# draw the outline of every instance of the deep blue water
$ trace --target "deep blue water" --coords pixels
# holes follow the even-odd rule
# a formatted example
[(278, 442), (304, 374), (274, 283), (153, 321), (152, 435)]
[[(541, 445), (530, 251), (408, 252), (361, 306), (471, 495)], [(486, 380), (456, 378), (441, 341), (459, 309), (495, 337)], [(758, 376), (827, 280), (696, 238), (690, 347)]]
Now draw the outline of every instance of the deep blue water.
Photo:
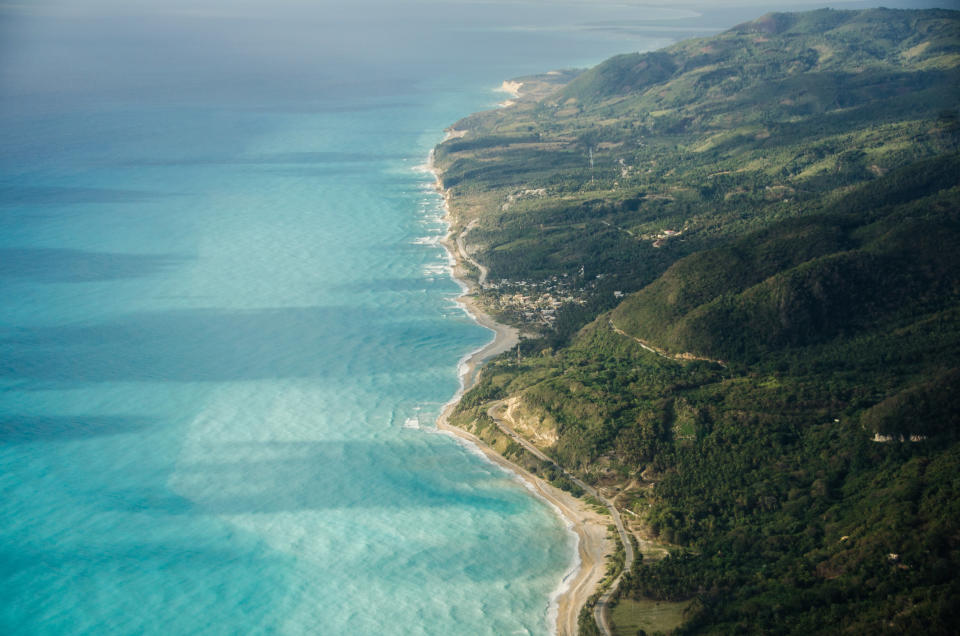
[(0, 7), (0, 615), (0, 632), (10, 634), (315, 634), (542, 634), (550, 631), (549, 599), (572, 560), (574, 540), (551, 510), (511, 478), (446, 436), (401, 426), (411, 416), (430, 423), (458, 388), (457, 361), (491, 337), (452, 303), (458, 292), (436, 240), (445, 230), (430, 176), (417, 168), (452, 121), (504, 98), (491, 92), (501, 80), (528, 73), (598, 62), (613, 53), (660, 47), (687, 29), (714, 27), (684, 13), (614, 5), (455, 3), (207, 3), (203, 5), (56, 3)]

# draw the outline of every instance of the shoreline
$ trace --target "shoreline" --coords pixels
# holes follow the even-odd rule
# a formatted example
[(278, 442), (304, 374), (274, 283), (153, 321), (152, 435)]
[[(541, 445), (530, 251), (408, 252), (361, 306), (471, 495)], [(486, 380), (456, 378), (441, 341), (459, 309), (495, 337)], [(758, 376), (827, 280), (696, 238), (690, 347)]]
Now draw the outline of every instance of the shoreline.
[[(445, 404), (436, 422), (437, 429), (478, 450), (492, 463), (514, 476), (535, 496), (546, 502), (563, 521), (576, 540), (574, 559), (549, 599), (548, 618), (553, 633), (562, 636), (574, 636), (580, 611), (605, 575), (607, 557), (612, 551), (612, 544), (607, 537), (608, 518), (596, 512), (581, 500), (555, 487), (499, 454), (478, 437), (449, 423), (449, 417), (464, 394), (476, 384), (483, 362), (515, 347), (519, 341), (519, 329), (499, 323), (480, 309), (473, 294), (475, 290), (471, 283), (457, 276), (464, 260), (470, 259), (462, 250), (461, 244), (449, 229), (442, 243), (452, 267), (452, 278), (460, 285), (462, 292), (455, 302), (478, 324), (494, 332), (493, 340), (463, 357), (458, 364), (460, 387), (451, 400)], [(444, 218), (451, 229), (451, 212), (441, 178), (433, 163), (432, 150), (425, 166), (435, 179), (437, 191), (443, 199)]]

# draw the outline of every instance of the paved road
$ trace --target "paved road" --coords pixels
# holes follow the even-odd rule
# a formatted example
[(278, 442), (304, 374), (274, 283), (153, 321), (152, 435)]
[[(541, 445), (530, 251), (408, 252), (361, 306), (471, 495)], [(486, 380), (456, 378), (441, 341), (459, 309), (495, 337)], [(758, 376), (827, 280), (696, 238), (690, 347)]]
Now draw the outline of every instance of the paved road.
[(613, 636), (609, 618), (609, 602), (619, 586), (624, 573), (631, 570), (634, 560), (634, 550), (619, 513), (612, 501), (603, 496), (598, 490), (568, 472), (525, 438), (520, 435), (495, 412), (504, 405), (504, 400), (499, 400), (492, 403), (486, 412), (502, 432), (539, 459), (552, 465), (574, 483), (586, 492), (604, 503), (610, 512), (620, 537), (625, 553), (624, 567), (620, 575), (614, 581), (598, 601), (594, 609), (594, 618), (601, 632), (606, 636)]

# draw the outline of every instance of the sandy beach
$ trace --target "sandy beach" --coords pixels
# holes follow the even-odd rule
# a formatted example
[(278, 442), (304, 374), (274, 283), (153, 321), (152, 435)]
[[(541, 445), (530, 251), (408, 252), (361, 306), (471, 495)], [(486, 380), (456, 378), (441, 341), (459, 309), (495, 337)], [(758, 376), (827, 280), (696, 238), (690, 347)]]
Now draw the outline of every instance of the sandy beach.
[[(607, 526), (611, 521), (609, 517), (598, 513), (579, 499), (555, 487), (502, 456), (474, 435), (449, 423), (449, 417), (462, 395), (476, 383), (483, 361), (515, 347), (519, 341), (519, 333), (516, 328), (498, 323), (480, 309), (476, 302), (472, 284), (460, 276), (465, 261), (474, 262), (465, 252), (462, 237), (448, 234), (443, 243), (454, 260), (454, 275), (465, 291), (457, 300), (477, 323), (494, 331), (495, 336), (492, 341), (463, 360), (460, 368), (462, 387), (452, 401), (446, 405), (437, 421), (437, 429), (447, 432), (479, 448), (489, 460), (520, 478), (534, 494), (548, 502), (578, 537), (577, 558), (559, 586), (550, 608), (551, 613), (556, 612), (556, 633), (562, 636), (572, 636), (577, 633), (577, 621), (579, 612), (604, 576), (606, 568), (606, 556), (612, 552), (613, 544), (608, 537)], [(432, 155), (429, 166), (437, 181), (438, 190), (444, 195), (440, 178), (432, 163)], [(447, 220), (450, 221), (450, 210), (444, 197)]]
[(606, 568), (606, 556), (612, 552), (613, 544), (608, 537), (607, 525), (611, 522), (609, 517), (598, 513), (570, 494), (555, 487), (503, 457), (471, 433), (449, 424), (448, 417), (454, 407), (454, 403), (446, 407), (437, 422), (437, 429), (450, 433), (478, 447), (490, 461), (513, 473), (525, 482), (534, 494), (547, 501), (564, 520), (577, 536), (577, 560), (560, 585), (551, 612), (556, 612), (556, 633), (560, 636), (572, 636), (577, 633), (577, 622), (580, 611), (604, 576)]

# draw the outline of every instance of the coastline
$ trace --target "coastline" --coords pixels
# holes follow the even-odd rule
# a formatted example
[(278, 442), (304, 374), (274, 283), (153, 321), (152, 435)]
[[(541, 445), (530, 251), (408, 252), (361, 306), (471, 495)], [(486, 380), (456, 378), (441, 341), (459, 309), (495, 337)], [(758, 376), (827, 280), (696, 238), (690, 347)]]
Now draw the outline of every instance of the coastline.
[[(551, 594), (548, 615), (553, 632), (561, 636), (572, 636), (577, 633), (579, 612), (605, 575), (607, 555), (612, 553), (613, 545), (607, 536), (608, 518), (598, 513), (581, 500), (541, 479), (498, 453), (475, 435), (449, 423), (449, 417), (464, 394), (476, 384), (483, 362), (515, 347), (519, 341), (519, 329), (498, 322), (481, 310), (475, 299), (473, 285), (462, 277), (463, 262), (471, 259), (463, 250), (462, 242), (450, 230), (441, 242), (446, 250), (453, 270), (452, 275), (463, 291), (455, 302), (476, 322), (494, 332), (494, 337), (489, 343), (465, 356), (458, 365), (460, 389), (443, 408), (436, 422), (437, 430), (450, 435), (478, 450), (492, 463), (518, 478), (532, 494), (544, 500), (562, 519), (576, 539), (576, 554), (556, 590)], [(426, 166), (435, 179), (437, 192), (443, 197), (443, 205), (448, 228), (452, 227), (448, 197), (442, 186), (442, 178), (434, 165), (432, 150)], [(454, 136), (448, 131), (446, 139)]]

